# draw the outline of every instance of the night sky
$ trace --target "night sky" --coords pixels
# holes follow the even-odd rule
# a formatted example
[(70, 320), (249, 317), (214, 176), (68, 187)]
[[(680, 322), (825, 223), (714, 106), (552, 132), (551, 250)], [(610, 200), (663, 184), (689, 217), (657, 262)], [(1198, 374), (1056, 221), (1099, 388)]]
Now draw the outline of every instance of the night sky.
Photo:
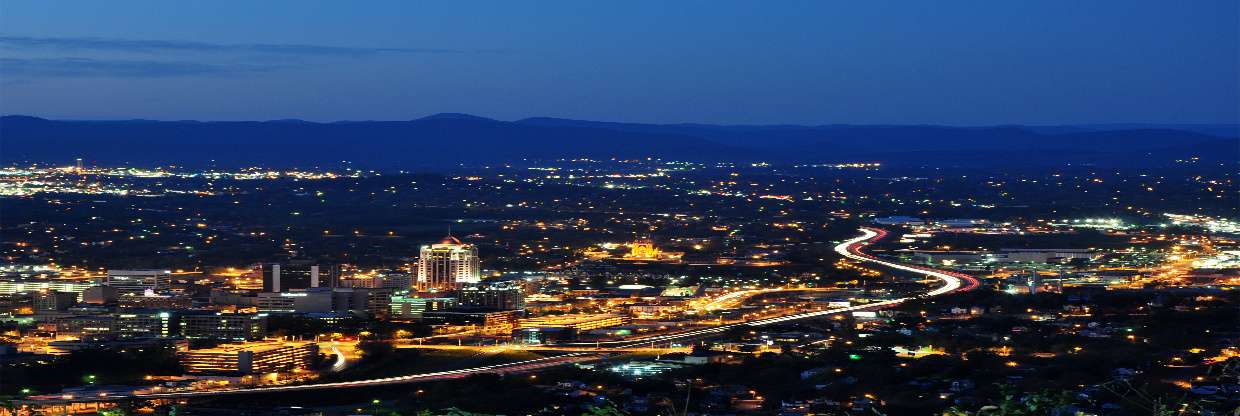
[(74, 119), (257, 120), (296, 118), (311, 120), (405, 120), (440, 112), (461, 112), (507, 120), (537, 116), (640, 122), (930, 124), (1234, 123), (1240, 121), (1240, 5), (1236, 0), (1148, 1), (994, 1), (636, 2), (550, 1), (528, 2), (314, 2), (301, 0), (248, 2), (73, 2), (5, 1), (0, 4), (0, 113)]

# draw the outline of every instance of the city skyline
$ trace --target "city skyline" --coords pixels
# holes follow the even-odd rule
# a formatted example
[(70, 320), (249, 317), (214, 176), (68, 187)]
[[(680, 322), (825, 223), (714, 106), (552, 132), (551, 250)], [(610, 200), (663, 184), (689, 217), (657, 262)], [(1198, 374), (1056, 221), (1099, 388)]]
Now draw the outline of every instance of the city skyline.
[(565, 416), (1213, 416), (1240, 413), (1240, 5), (1232, 1), (821, 1), (533, 2), (123, 1), (106, 2), (0, 0), (0, 415)]

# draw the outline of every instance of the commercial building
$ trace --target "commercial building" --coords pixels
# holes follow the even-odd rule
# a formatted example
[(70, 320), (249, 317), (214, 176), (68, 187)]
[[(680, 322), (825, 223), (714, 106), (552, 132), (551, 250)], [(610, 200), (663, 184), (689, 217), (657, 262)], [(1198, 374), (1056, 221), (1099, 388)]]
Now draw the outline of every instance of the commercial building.
[(256, 299), (257, 309), (261, 312), (294, 313), (325, 313), (333, 311), (333, 294), (331, 289), (323, 288), (313, 288), (315, 289), (295, 290), (284, 292), (268, 292), (258, 293)]
[(270, 341), (263, 342), (228, 344), (221, 345), (211, 348), (177, 352), (180, 363), (187, 373), (196, 374), (257, 374), (287, 371), (300, 368), (307, 368), (312, 365), (318, 353), (317, 343), (309, 342), (279, 342)]
[(417, 270), (416, 289), (420, 291), (444, 291), (455, 290), (466, 284), (478, 283), (481, 279), (481, 272), (478, 251), (475, 246), (463, 243), (454, 237), (448, 236), (438, 243), (422, 247), (416, 269)]
[(265, 292), (257, 294), (256, 305), (260, 312), (296, 313), (324, 313), (333, 312), (375, 316), (389, 313), (392, 289), (384, 288), (310, 288), (280, 292)]
[(333, 297), (333, 310), (337, 312), (350, 312), (357, 315), (366, 315), (375, 316), (386, 315), (389, 311), (393, 289), (387, 288), (339, 288), (332, 291)]
[(520, 323), (520, 328), (551, 328), (555, 327), (570, 328), (583, 332), (601, 328), (624, 325), (630, 322), (630, 319), (626, 316), (614, 314), (574, 314), (570, 315), (554, 315), (528, 319), (524, 320)]
[(406, 291), (412, 289), (414, 278), (410, 273), (398, 272), (384, 272), (379, 273), (360, 275), (356, 275), (346, 279), (343, 278), (339, 280), (339, 287), (352, 288), (388, 288), (399, 291)]
[(519, 341), (529, 343), (543, 343), (552, 340), (569, 340), (576, 339), (578, 334), (596, 329), (624, 325), (632, 321), (627, 316), (612, 314), (576, 314), (572, 315), (556, 315), (522, 320), (513, 335)]
[(103, 281), (103, 285), (116, 288), (119, 293), (143, 293), (148, 290), (158, 292), (170, 289), (172, 272), (168, 270), (158, 269), (137, 269), (135, 270), (108, 270), (107, 274)]
[(423, 314), (428, 311), (439, 311), (454, 308), (457, 303), (457, 298), (429, 297), (421, 297), (411, 296), (406, 292), (395, 294), (390, 297), (389, 314), (392, 318), (401, 319), (421, 319)]
[(1100, 257), (1102, 253), (1087, 249), (1017, 249), (1010, 248), (1006, 249), (1002, 249), (994, 257), (995, 261), (1001, 262), (1022, 263), (1048, 263), (1056, 260), (1063, 261), (1078, 259), (1090, 261)]
[(524, 310), (524, 289), (520, 281), (507, 281), (503, 282), (483, 283), (463, 286), (457, 293), (458, 304), (462, 308), (502, 310)]
[(64, 311), (76, 304), (79, 294), (70, 292), (52, 291), (48, 290), (35, 293), (33, 299), (33, 307), (36, 312)]
[(92, 305), (112, 305), (118, 302), (119, 292), (116, 288), (108, 286), (92, 286), (81, 293), (81, 302)]
[(191, 307), (193, 303), (192, 296), (188, 294), (181, 293), (175, 294), (159, 294), (151, 292), (143, 293), (127, 293), (120, 295), (117, 299), (117, 303), (118, 307), (127, 309), (131, 308), (142, 309), (185, 309)]
[(431, 324), (470, 328), (481, 333), (506, 335), (511, 333), (516, 326), (519, 319), (519, 311), (479, 311), (457, 310), (440, 310), (436, 311), (427, 311), (422, 313), (422, 320)]
[(261, 265), (263, 280), (262, 292), (285, 292), (296, 289), (304, 289), (324, 287), (329, 288), (336, 288), (339, 271), (338, 266), (330, 265), (322, 266), (305, 262), (292, 262), (288, 264), (266, 263)]
[(176, 335), (175, 329), (179, 321), (177, 316), (165, 311), (129, 311), (114, 314), (114, 331), (119, 338), (164, 338)]
[(175, 329), (177, 322), (176, 317), (169, 312), (157, 311), (135, 311), (112, 314), (64, 316), (55, 319), (54, 323), (56, 335), (70, 335), (85, 339), (122, 339), (145, 338), (165, 338), (176, 335)]
[(0, 278), (0, 294), (32, 293), (36, 292), (45, 291), (71, 292), (79, 295), (87, 289), (95, 285), (94, 283), (84, 280), (53, 279), (15, 276), (4, 276)]
[(213, 314), (195, 314), (183, 316), (181, 320), (181, 332), (184, 337), (192, 339), (246, 340), (255, 340), (262, 339), (267, 333), (267, 314), (239, 314), (215, 313)]

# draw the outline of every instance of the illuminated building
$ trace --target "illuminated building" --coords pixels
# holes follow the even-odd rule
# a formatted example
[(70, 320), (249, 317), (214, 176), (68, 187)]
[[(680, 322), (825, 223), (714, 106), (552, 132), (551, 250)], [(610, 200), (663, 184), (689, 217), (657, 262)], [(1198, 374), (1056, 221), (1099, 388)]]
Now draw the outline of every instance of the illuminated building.
[(574, 340), (580, 333), (597, 329), (628, 324), (631, 320), (626, 316), (611, 314), (593, 314), (585, 315), (579, 314), (577, 315), (555, 315), (529, 319), (521, 321), (518, 328), (512, 336), (521, 342), (533, 344), (544, 343), (554, 340)]
[(623, 325), (629, 323), (629, 318), (621, 315), (609, 314), (576, 314), (572, 315), (553, 315), (523, 320), (520, 325), (521, 328), (548, 327), (561, 327), (572, 328), (581, 331), (587, 331), (600, 328)]
[(192, 296), (185, 294), (173, 294), (167, 295), (150, 292), (146, 292), (141, 294), (132, 293), (123, 294), (117, 298), (117, 304), (120, 308), (153, 309), (185, 309), (192, 306)]
[(508, 281), (465, 286), (456, 293), (461, 308), (468, 308), (503, 310), (524, 310), (524, 290), (519, 281)]
[(407, 292), (390, 296), (390, 316), (394, 318), (405, 319), (421, 319), (424, 312), (431, 311), (445, 310), (456, 306), (457, 299), (453, 298), (435, 298), (413, 297), (409, 296)]
[(660, 254), (660, 250), (654, 247), (653, 242), (646, 240), (645, 240), (632, 243), (630, 251), (625, 257), (632, 259), (647, 259), (651, 260), (658, 259)]
[(648, 240), (640, 240), (630, 244), (630, 251), (623, 256), (623, 260), (636, 261), (649, 261), (672, 262), (678, 261), (682, 258), (684, 253), (680, 252), (665, 252), (655, 247), (652, 241)]
[(469, 244), (465, 244), (450, 235), (438, 243), (427, 246), (422, 246), (417, 266), (417, 274), (416, 287), (418, 291), (443, 291), (454, 290), (466, 284), (476, 283), (480, 281), (481, 273), (477, 248)]
[(167, 312), (153, 311), (143, 311), (102, 315), (89, 315), (69, 316), (57, 318), (54, 323), (56, 335), (70, 335), (90, 339), (166, 338), (175, 335), (173, 331), (176, 323), (175, 316)]
[(324, 287), (329, 288), (336, 287), (338, 275), (338, 266), (323, 266), (311, 264), (304, 262), (295, 262), (289, 264), (267, 263), (261, 265), (263, 278), (262, 292), (287, 292), (294, 289), (304, 289)]
[(318, 345), (312, 342), (256, 342), (219, 345), (213, 348), (183, 351), (177, 352), (178, 360), (187, 373), (198, 374), (257, 374), (278, 372), (310, 367), (318, 352)]
[(238, 314), (216, 313), (214, 314), (207, 314), (187, 315), (182, 317), (181, 326), (182, 335), (187, 338), (194, 339), (253, 340), (261, 339), (266, 335), (267, 327), (267, 314)]
[(143, 293), (148, 290), (155, 291), (164, 291), (169, 289), (171, 282), (171, 271), (159, 269), (143, 269), (139, 270), (109, 270), (102, 285), (114, 287), (121, 293)]
[(462, 329), (471, 329), (488, 334), (510, 334), (517, 324), (519, 311), (479, 311), (457, 310), (438, 310), (436, 311), (425, 311), (422, 315), (422, 320), (427, 323), (446, 325), (453, 327), (466, 327)]
[(71, 292), (76, 294), (80, 294), (87, 289), (95, 285), (91, 282), (82, 280), (52, 279), (46, 279), (6, 276), (0, 278), (0, 294), (30, 293), (34, 292), (45, 291)]
[(176, 323), (176, 317), (169, 312), (153, 311), (144, 311), (129, 313), (119, 313), (115, 315), (114, 329), (117, 335), (122, 338), (144, 338), (148, 337), (165, 338), (174, 335), (173, 328)]
[(352, 288), (388, 288), (396, 290), (410, 290), (413, 286), (413, 277), (410, 273), (396, 272), (390, 272), (386, 273), (376, 273), (360, 275), (355, 275), (348, 278), (343, 278), (339, 280), (339, 287)]

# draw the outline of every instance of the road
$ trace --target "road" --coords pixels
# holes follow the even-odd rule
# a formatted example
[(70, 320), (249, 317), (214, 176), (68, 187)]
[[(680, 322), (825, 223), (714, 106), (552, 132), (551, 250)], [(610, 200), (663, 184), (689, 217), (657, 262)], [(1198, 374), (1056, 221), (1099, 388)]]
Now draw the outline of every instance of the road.
[[(809, 312), (710, 327), (671, 334), (658, 335), (635, 339), (616, 341), (585, 343), (568, 343), (564, 345), (596, 346), (620, 348), (628, 348), (693, 339), (714, 335), (739, 327), (758, 327), (773, 324), (851, 312), (886, 308), (916, 297), (906, 297), (859, 305)], [(873, 228), (861, 228), (862, 235), (842, 242), (835, 247), (835, 251), (846, 258), (858, 261), (876, 264), (933, 278), (943, 282), (941, 286), (918, 296), (925, 297), (939, 296), (959, 291), (968, 291), (977, 288), (979, 284), (977, 279), (964, 274), (916, 266), (905, 265), (880, 259), (861, 252), (861, 248), (885, 237), (887, 233), (885, 230)]]
[[(595, 351), (634, 349), (656, 344), (695, 339), (719, 334), (739, 327), (757, 327), (798, 320), (815, 318), (849, 312), (886, 308), (914, 298), (939, 296), (959, 291), (973, 290), (980, 283), (974, 278), (963, 274), (901, 264), (880, 259), (861, 252), (861, 248), (884, 237), (887, 233), (881, 229), (861, 228), (862, 235), (845, 241), (835, 247), (836, 252), (850, 259), (918, 274), (941, 281), (942, 285), (921, 295), (851, 306), (722, 325), (680, 332), (619, 341), (558, 344), (565, 346), (593, 347)], [(573, 352), (561, 355), (510, 363), (384, 378), (329, 383), (166, 393), (151, 393), (95, 397), (33, 396), (24, 402), (37, 405), (45, 405), (100, 401), (111, 401), (128, 398), (143, 399), (170, 399), (292, 391), (305, 391), (385, 385), (455, 379), (482, 373), (516, 373), (533, 371), (573, 362), (600, 358), (598, 353)]]
[(163, 399), (171, 399), (296, 391), (306, 391), (345, 388), (376, 386), (457, 379), (484, 373), (519, 373), (539, 370), (550, 367), (578, 361), (583, 361), (598, 358), (599, 354), (569, 353), (557, 356), (540, 358), (510, 363), (383, 378), (327, 383), (247, 388), (161, 393), (112, 394), (104, 396), (85, 396), (79, 397), (59, 395), (32, 396), (18, 403), (26, 403), (36, 405), (59, 405), (69, 403), (112, 401), (128, 399), (158, 400)]

